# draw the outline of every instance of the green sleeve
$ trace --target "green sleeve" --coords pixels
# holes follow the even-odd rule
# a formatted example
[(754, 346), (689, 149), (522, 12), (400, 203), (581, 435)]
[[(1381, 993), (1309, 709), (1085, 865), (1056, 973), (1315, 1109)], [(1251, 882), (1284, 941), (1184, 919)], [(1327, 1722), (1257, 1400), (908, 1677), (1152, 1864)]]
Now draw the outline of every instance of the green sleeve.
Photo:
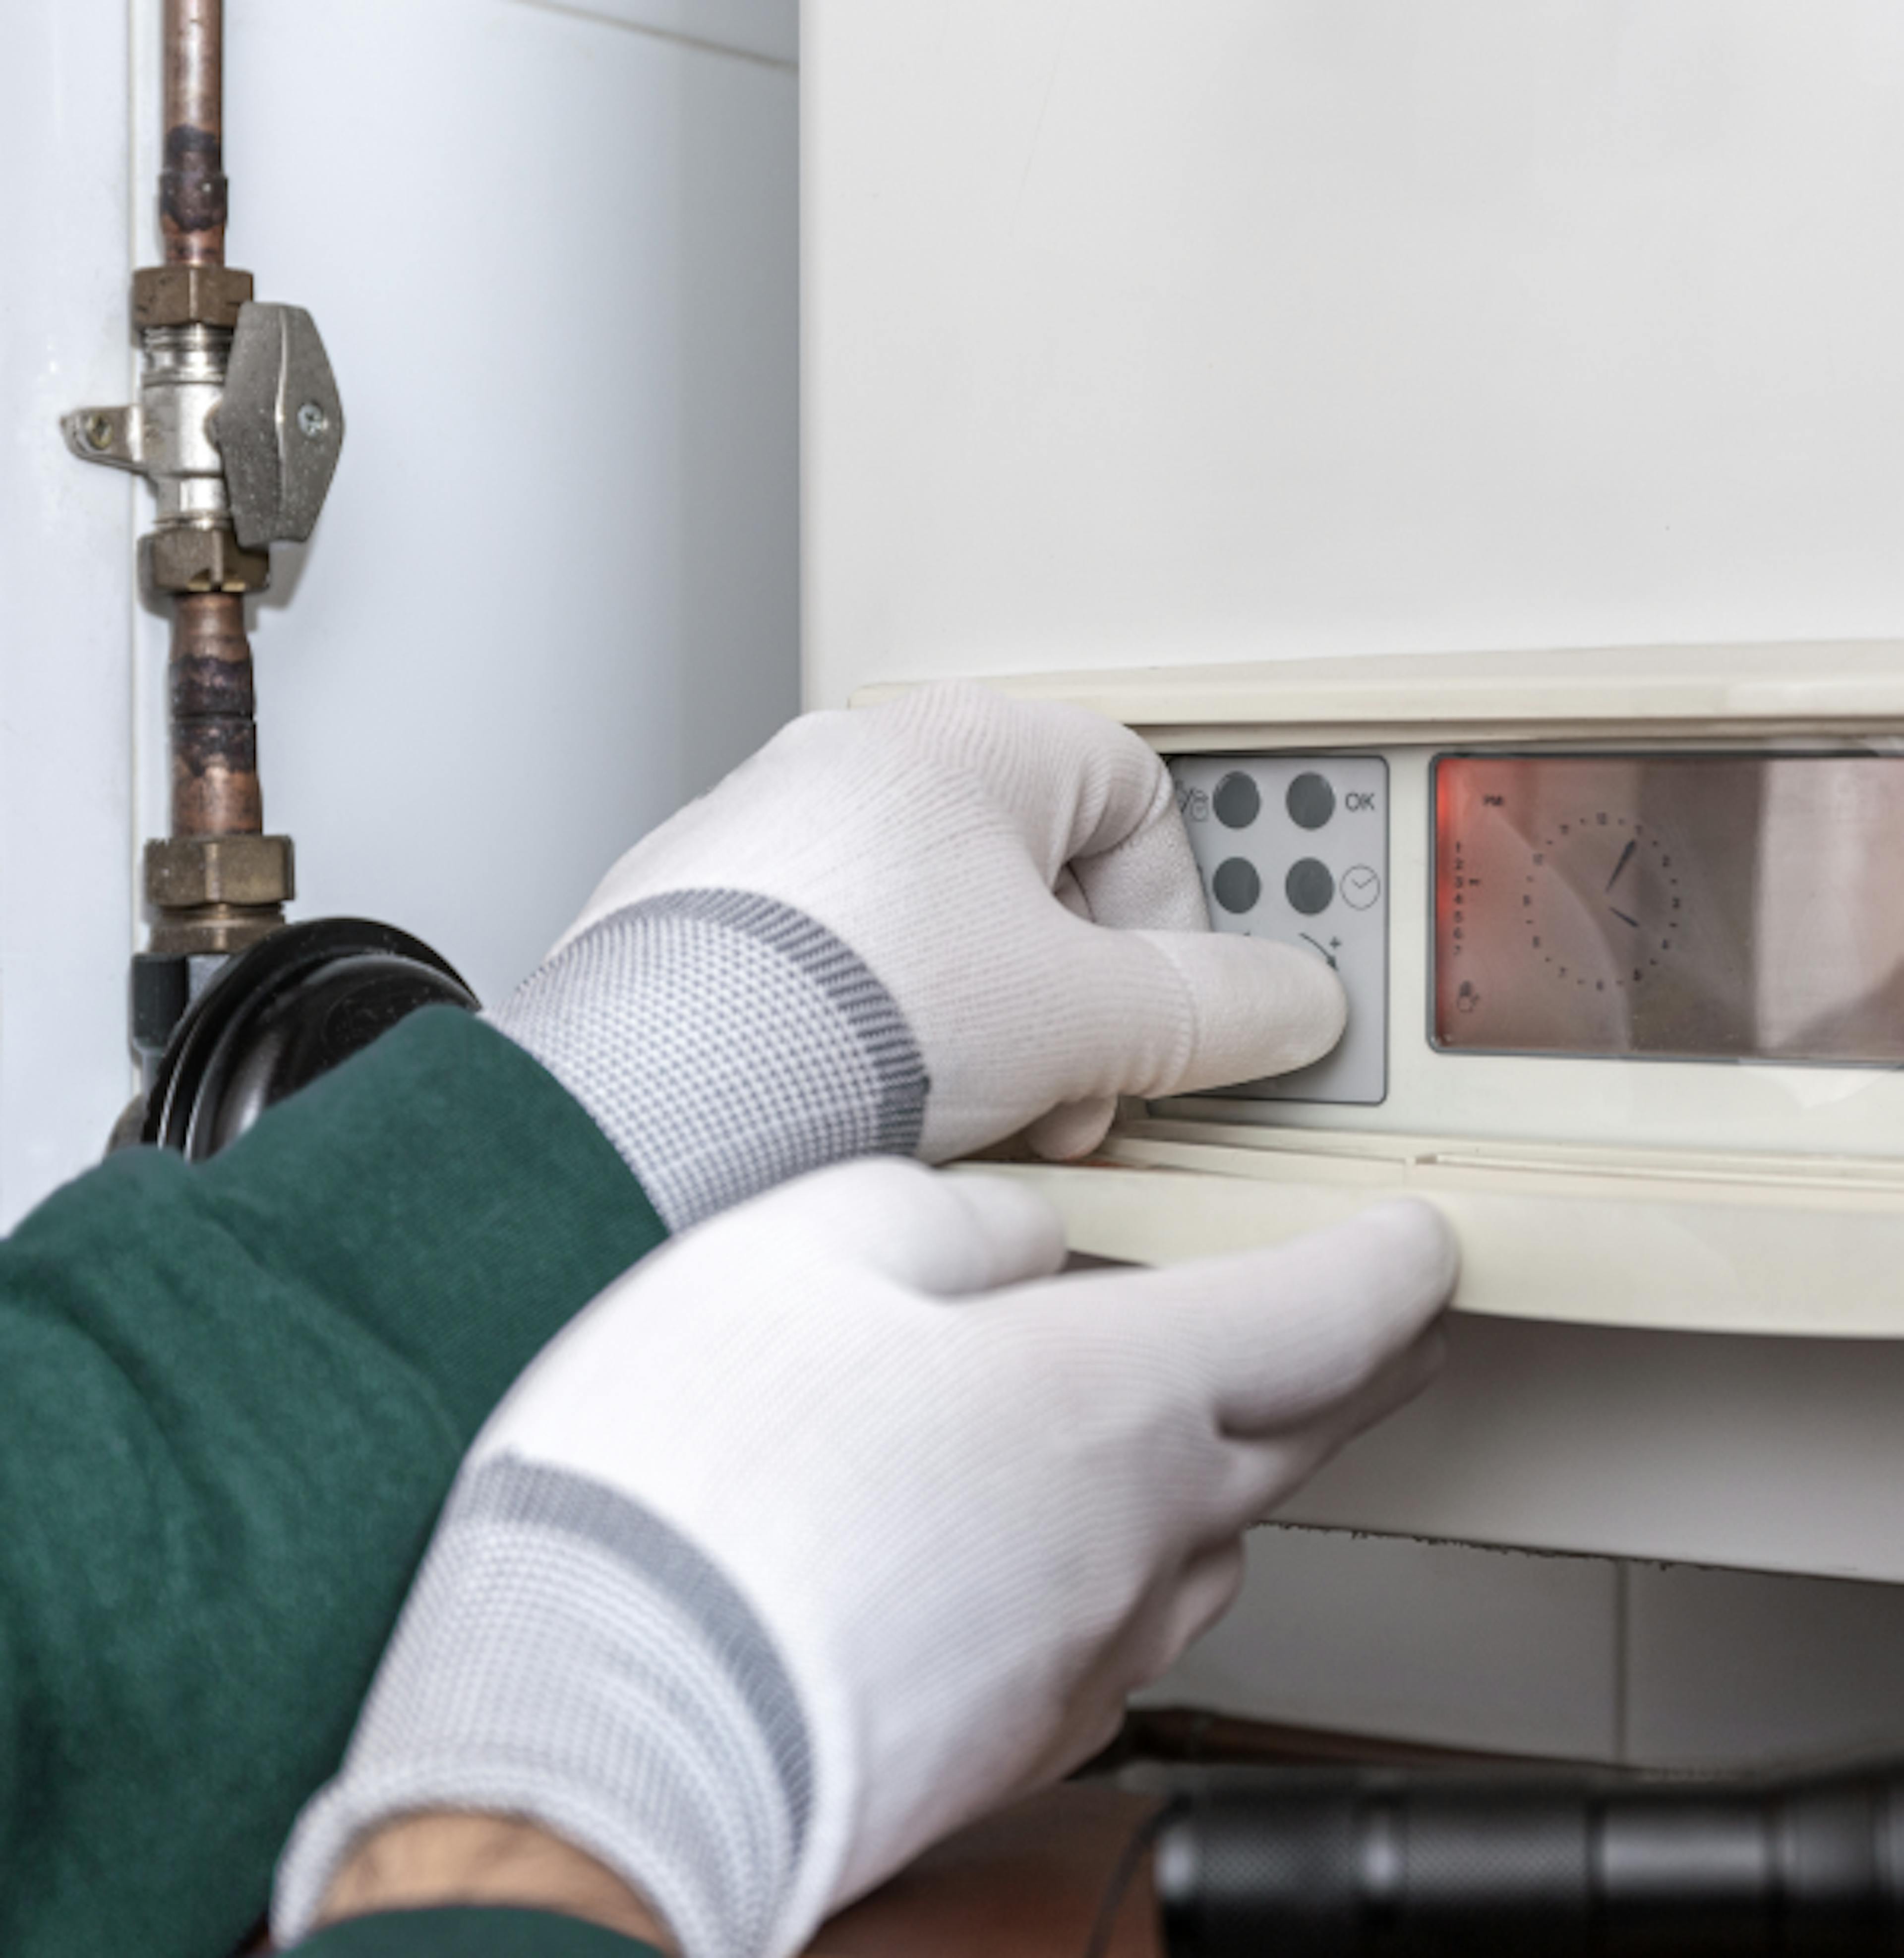
[(358, 1918), (337, 1925), (296, 1947), (299, 1958), (661, 1958), (653, 1947), (572, 1918), (527, 1910), (455, 1909), (390, 1913)]
[(272, 1863), (301, 1802), (334, 1768), (461, 1456), (493, 1405), (538, 1348), (599, 1290), (663, 1239), (664, 1228), (634, 1179), (588, 1117), (538, 1065), (480, 1021), (444, 1008), (416, 1015), (360, 1057), (270, 1114), (223, 1156), (199, 1168), (149, 1149), (119, 1155), (55, 1195), (0, 1247), (0, 1950), (12, 1958), (217, 1958), (233, 1950), (264, 1912)]

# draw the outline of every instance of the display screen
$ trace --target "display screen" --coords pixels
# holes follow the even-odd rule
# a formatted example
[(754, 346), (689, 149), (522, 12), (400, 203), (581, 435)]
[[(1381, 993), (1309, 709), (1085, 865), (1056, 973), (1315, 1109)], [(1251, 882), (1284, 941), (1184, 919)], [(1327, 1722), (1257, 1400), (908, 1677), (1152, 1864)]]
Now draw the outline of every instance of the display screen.
[(1904, 1063), (1904, 757), (1652, 754), (1623, 756), (1441, 756), (1435, 762), (1434, 1033), (1438, 1045), (1463, 1050), (1877, 1064)]

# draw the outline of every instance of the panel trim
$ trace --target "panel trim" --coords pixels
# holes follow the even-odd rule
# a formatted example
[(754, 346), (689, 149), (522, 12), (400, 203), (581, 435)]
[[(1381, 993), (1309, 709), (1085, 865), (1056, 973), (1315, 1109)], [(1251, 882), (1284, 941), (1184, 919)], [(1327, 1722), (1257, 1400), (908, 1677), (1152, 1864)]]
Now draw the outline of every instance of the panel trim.
[[(1018, 698), (1066, 701), (1106, 713), (1174, 752), (1272, 746), (1456, 744), (1466, 741), (1804, 736), (1904, 737), (1904, 642), (1889, 640), (1609, 648), (1446, 654), (1399, 654), (1113, 671), (1004, 675), (984, 682)], [(897, 696), (923, 681), (870, 684), (851, 696), (855, 707)]]

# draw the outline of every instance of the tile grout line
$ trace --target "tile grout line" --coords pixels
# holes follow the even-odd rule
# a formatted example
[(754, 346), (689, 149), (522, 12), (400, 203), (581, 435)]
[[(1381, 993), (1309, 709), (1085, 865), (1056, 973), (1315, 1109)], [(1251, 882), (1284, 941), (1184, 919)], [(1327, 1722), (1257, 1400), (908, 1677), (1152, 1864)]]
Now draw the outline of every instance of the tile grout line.
[(514, 4), (627, 32), (695, 51), (721, 55), (785, 72), (797, 72), (797, 60), (761, 53), (758, 51), (629, 20), (581, 3), (581, 0), (512, 0)]
[(1614, 1747), (1615, 1763), (1622, 1766), (1630, 1766), (1630, 1595), (1629, 1561), (1624, 1558), (1614, 1560), (1614, 1629), (1613, 1684)]

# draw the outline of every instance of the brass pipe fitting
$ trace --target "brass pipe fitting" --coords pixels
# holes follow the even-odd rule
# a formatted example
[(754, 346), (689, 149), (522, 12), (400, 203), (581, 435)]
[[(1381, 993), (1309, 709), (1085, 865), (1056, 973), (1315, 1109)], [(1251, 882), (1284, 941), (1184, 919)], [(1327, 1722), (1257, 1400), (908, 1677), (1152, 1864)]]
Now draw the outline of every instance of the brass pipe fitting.
[(236, 328), (240, 307), (254, 299), (255, 282), (251, 272), (223, 266), (193, 264), (144, 268), (134, 272), (132, 287), (132, 323), (136, 331), (198, 325), (230, 331)]

